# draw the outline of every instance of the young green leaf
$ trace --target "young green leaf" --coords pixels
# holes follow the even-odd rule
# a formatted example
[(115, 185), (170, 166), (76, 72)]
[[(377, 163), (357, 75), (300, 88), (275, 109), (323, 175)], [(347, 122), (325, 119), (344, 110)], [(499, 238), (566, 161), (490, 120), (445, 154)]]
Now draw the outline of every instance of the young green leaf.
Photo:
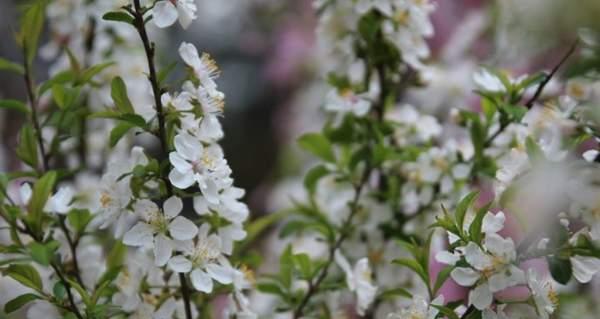
[(27, 293), (19, 296), (7, 302), (4, 307), (4, 313), (9, 314), (18, 310), (25, 305), (30, 302), (36, 300), (41, 299), (41, 297), (37, 295), (29, 293)]
[(25, 264), (13, 264), (8, 267), (3, 273), (20, 283), (24, 285), (37, 291), (42, 291), (43, 287), (43, 284), (40, 276), (36, 269), (33, 266)]
[(132, 16), (125, 12), (121, 11), (112, 11), (104, 14), (102, 17), (103, 20), (110, 21), (124, 22), (132, 25), (134, 20)]
[(31, 65), (32, 62), (37, 52), (38, 41), (44, 24), (45, 12), (45, 8), (47, 4), (47, 0), (43, 0), (35, 2), (26, 9), (21, 22), (21, 30), (19, 36), (19, 41), (26, 53), (26, 58), (27, 64)]
[(134, 114), (134, 109), (131, 103), (127, 94), (127, 89), (125, 83), (121, 77), (115, 77), (111, 83), (111, 96), (114, 102), (116, 107), (121, 113), (126, 114)]
[(51, 193), (56, 182), (57, 175), (55, 171), (50, 171), (44, 175), (34, 184), (32, 196), (29, 205), (29, 211), (28, 220), (32, 229), (36, 234), (41, 232), (41, 225), (43, 214), (43, 209)]
[(0, 71), (3, 70), (10, 71), (21, 75), (25, 74), (23, 66), (5, 59), (4, 58), (0, 58)]
[(455, 211), (456, 225), (459, 231), (462, 233), (463, 229), (465, 215), (468, 210), (472, 205), (480, 193), (476, 191), (468, 194), (458, 203)]
[(300, 147), (318, 157), (328, 162), (335, 162), (335, 156), (333, 151), (333, 147), (327, 138), (321, 134), (317, 133), (308, 133), (298, 138), (298, 143)]
[(114, 147), (119, 141), (122, 137), (124, 137), (131, 128), (136, 127), (130, 123), (126, 122), (122, 122), (117, 125), (111, 130), (110, 134), (109, 143), (110, 147)]
[(319, 165), (312, 168), (307, 172), (305, 177), (304, 180), (304, 184), (305, 188), (309, 191), (309, 194), (314, 194), (318, 181), (329, 173), (329, 170), (323, 165)]
[(30, 124), (24, 124), (20, 131), (19, 138), (19, 145), (17, 146), (16, 153), (19, 158), (28, 165), (33, 168), (37, 170), (38, 164), (38, 147), (35, 136), (34, 130)]
[(546, 257), (552, 278), (559, 283), (564, 285), (568, 283), (571, 278), (572, 274), (572, 267), (571, 263), (569, 259), (563, 259), (556, 257)]
[(26, 115), (28, 115), (30, 111), (29, 110), (26, 105), (22, 102), (17, 100), (10, 100), (6, 99), (8, 100), (0, 100), (0, 108), (14, 110), (18, 111)]

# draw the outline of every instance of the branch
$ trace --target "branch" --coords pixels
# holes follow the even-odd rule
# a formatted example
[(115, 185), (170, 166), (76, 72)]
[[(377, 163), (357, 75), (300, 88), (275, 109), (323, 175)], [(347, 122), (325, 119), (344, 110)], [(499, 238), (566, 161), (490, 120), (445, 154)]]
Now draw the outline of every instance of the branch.
[(578, 45), (578, 40), (575, 40), (567, 52), (558, 63), (544, 79), (540, 84), (537, 89), (533, 97), (525, 103), (525, 106), (530, 109), (533, 105), (540, 97), (544, 89), (549, 82), (554, 76), (560, 68), (568, 59), (575, 51)]
[[(148, 78), (152, 86), (158, 121), (158, 135), (163, 153), (168, 156), (168, 145), (165, 127), (165, 117), (163, 111), (163, 106), (161, 100), (161, 91), (154, 63), (154, 56), (155, 50), (154, 43), (150, 43), (145, 26), (144, 11), (140, 4), (140, 0), (133, 0), (134, 10), (128, 10), (134, 17), (134, 25), (138, 32), (143, 43), (147, 60), (149, 72)], [(186, 280), (185, 274), (180, 274), (179, 277), (184, 303), (185, 313), (187, 319), (192, 319), (192, 315), (189, 289)], [(161, 177), (167, 190), (167, 194), (171, 195), (173, 191), (167, 176), (164, 176), (161, 172)]]
[[(27, 94), (30, 105), (31, 111), (31, 121), (34, 127), (35, 131), (36, 138), (39, 146), (41, 158), (42, 158), (43, 170), (44, 172), (49, 170), (49, 165), (43, 140), (37, 112), (38, 104), (38, 100), (35, 94), (33, 81), (32, 79), (30, 66), (26, 58), (23, 64), (24, 68), (24, 78), (26, 89)], [(27, 57), (27, 50), (24, 46), (23, 50), (24, 56)]]

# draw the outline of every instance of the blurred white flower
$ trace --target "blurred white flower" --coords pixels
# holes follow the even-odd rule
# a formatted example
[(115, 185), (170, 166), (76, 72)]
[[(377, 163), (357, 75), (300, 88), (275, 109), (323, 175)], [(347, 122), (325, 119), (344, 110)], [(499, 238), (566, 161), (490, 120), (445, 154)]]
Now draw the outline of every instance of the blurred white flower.
[(372, 272), (367, 258), (362, 258), (355, 264), (354, 268), (351, 267), (347, 259), (336, 249), (334, 257), (337, 264), (345, 273), (347, 286), (350, 291), (356, 293), (357, 297), (356, 310), (359, 315), (362, 316), (374, 300), (376, 296), (377, 289), (372, 280)]
[(152, 14), (155, 25), (162, 29), (170, 26), (178, 20), (180, 24), (184, 29), (188, 28), (192, 21), (196, 19), (196, 14), (197, 8), (194, 0), (163, 0), (155, 3), (155, 4), (152, 10)]

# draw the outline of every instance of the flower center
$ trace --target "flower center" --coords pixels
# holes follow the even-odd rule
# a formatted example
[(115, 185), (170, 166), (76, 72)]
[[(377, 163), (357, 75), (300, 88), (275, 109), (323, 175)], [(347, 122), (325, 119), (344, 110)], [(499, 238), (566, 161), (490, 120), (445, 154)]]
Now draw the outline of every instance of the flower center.
[(218, 251), (209, 245), (206, 241), (202, 241), (197, 244), (195, 248), (191, 257), (191, 260), (194, 267), (199, 267), (210, 261), (215, 260), (219, 255)]
[(166, 218), (160, 211), (156, 210), (156, 211), (151, 212), (148, 222), (148, 223), (155, 231), (156, 232), (160, 233), (164, 233), (167, 231), (168, 227), (168, 222)]
[(102, 192), (100, 199), (100, 201), (102, 208), (107, 208), (113, 201), (112, 197), (107, 193), (106, 192)]

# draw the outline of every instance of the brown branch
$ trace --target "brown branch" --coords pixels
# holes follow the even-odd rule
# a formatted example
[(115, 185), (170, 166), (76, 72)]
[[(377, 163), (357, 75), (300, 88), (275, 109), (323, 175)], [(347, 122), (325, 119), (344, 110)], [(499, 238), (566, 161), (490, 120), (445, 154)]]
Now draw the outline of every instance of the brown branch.
[(558, 63), (544, 79), (540, 84), (537, 89), (533, 97), (526, 102), (525, 106), (530, 109), (533, 105), (540, 97), (544, 89), (549, 82), (554, 76), (560, 68), (568, 59), (575, 51), (578, 45), (578, 40), (575, 40), (567, 52)]
[[(146, 11), (142, 8), (139, 0), (133, 0), (134, 10), (128, 10), (134, 17), (133, 25), (137, 30), (143, 43), (148, 65), (149, 73), (148, 78), (152, 86), (158, 121), (158, 135), (163, 153), (167, 155), (169, 151), (165, 127), (165, 117), (161, 100), (161, 91), (154, 62), (155, 50), (155, 46), (149, 39), (146, 29), (144, 15)], [(185, 274), (180, 273), (179, 277), (184, 303), (185, 313), (187, 319), (192, 319), (190, 296), (190, 291), (187, 284)], [(161, 177), (165, 185), (168, 195), (172, 194), (173, 190), (168, 178), (161, 173)]]

